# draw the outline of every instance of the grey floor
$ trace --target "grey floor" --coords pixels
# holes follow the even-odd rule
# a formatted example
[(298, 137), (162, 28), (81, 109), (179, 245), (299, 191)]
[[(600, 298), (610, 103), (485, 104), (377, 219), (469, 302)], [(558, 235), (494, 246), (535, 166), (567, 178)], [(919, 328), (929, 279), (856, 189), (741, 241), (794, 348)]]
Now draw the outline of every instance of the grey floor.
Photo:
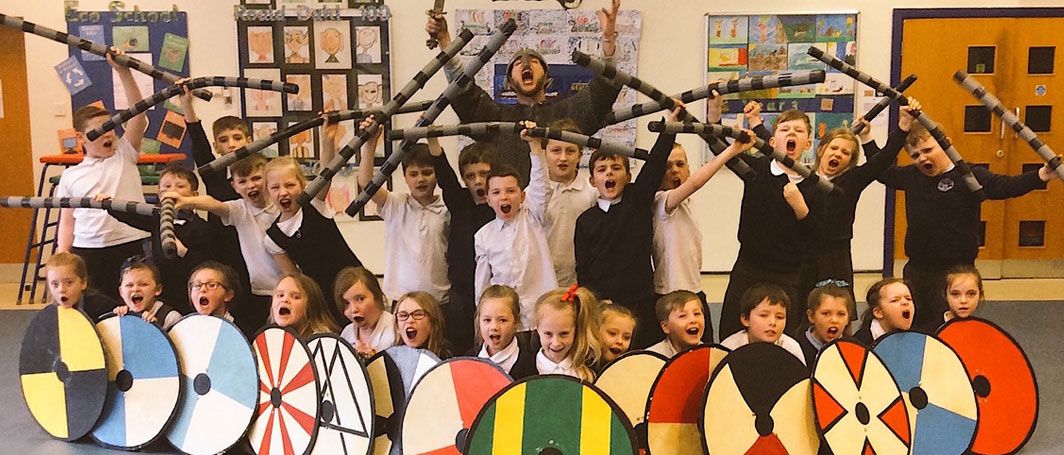
[[(997, 323), (1013, 335), (1024, 348), (1033, 364), (1040, 388), (1040, 409), (1037, 429), (1022, 454), (1064, 454), (1064, 352), (1060, 345), (1064, 328), (1064, 318), (1057, 317), (1064, 302), (1022, 302), (991, 303), (980, 308), (980, 315)], [(34, 312), (24, 311), (0, 311), (0, 364), (9, 366), (0, 370), (0, 403), (4, 403), (0, 411), (0, 453), (23, 454), (115, 454), (123, 452), (100, 448), (89, 442), (68, 443), (52, 439), (33, 421), (22, 399), (18, 375), (18, 358), (23, 332)], [(719, 316), (719, 305), (712, 305), (714, 322)], [(146, 450), (150, 453), (166, 451), (164, 444), (161, 449)]]

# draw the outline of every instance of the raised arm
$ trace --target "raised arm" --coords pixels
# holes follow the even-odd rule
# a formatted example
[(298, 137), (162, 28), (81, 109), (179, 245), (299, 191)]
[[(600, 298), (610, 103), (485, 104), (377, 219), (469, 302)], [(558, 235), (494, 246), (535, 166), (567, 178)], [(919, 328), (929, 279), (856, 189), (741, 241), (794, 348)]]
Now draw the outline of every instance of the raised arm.
[[(323, 166), (327, 163), (332, 162), (336, 154), (336, 148), (335, 141), (344, 135), (339, 130), (339, 124), (331, 122), (327, 112), (320, 113), (324, 119), (323, 130), (325, 137), (321, 144), (321, 149), (319, 155), (319, 162)], [(318, 193), (316, 198), (321, 201), (325, 201), (331, 187), (331, 180), (329, 180)], [(384, 129), (382, 127), (379, 131)]]
[(462, 188), (459, 178), (452, 166), (448, 161), (443, 149), (436, 138), (428, 138), (428, 145), (429, 153), (432, 159), (438, 185), (441, 189), (443, 201), (452, 215), (464, 207), (471, 207), (473, 204), (469, 191)]
[[(116, 63), (110, 53), (106, 58), (108, 62), (114, 69), (120, 80), (126, 95), (127, 101), (127, 105), (131, 107), (142, 99), (142, 95), (131, 72), (130, 68)], [(141, 113), (131, 119), (125, 124), (123, 138), (139, 151), (145, 130), (148, 124), (147, 120), (146, 113)], [(125, 54), (122, 50), (112, 47), (111, 52), (117, 55)]]
[[(377, 133), (370, 137), (363, 145), (357, 173), (359, 188), (366, 188), (372, 180), (374, 172), (374, 161), (375, 151), (384, 130), (383, 125), (377, 129)], [(383, 205), (387, 199), (389, 193), (385, 185), (381, 185), (380, 189), (372, 196), (371, 200), (379, 206)], [(366, 129), (370, 127), (375, 116), (371, 115), (362, 121), (359, 127), (361, 129)]]
[(533, 217), (541, 224), (546, 224), (546, 211), (554, 189), (550, 184), (545, 162), (545, 158), (542, 139), (532, 137), (527, 133), (536, 127), (535, 122), (527, 121), (523, 122), (525, 129), (520, 132), (520, 138), (529, 144), (531, 159), (531, 167), (529, 183), (526, 189), (527, 198), (525, 203)]
[(747, 142), (736, 141), (729, 145), (723, 152), (704, 164), (683, 183), (669, 193), (666, 199), (665, 206), (666, 213), (670, 213), (695, 192), (701, 188), (732, 158), (750, 149), (754, 145), (753, 132), (749, 130), (750, 138)]
[[(675, 143), (675, 134), (667, 133), (660, 133), (650, 152), (650, 158), (644, 162), (643, 166), (633, 186), (637, 194), (644, 195), (652, 200), (664, 177), (668, 158)], [(676, 107), (666, 115), (666, 120), (673, 122), (678, 121), (680, 112), (684, 109), (684, 104), (676, 100)]]

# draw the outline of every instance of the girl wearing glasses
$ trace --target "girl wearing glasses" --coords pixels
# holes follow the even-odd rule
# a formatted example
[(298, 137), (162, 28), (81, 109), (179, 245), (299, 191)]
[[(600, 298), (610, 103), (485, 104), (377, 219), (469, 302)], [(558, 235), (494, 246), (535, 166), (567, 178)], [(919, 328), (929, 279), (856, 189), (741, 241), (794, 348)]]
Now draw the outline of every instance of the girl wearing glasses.
[[(231, 267), (215, 261), (207, 261), (195, 268), (191, 274), (187, 286), (190, 304), (198, 314), (215, 316), (220, 317), (230, 322), (235, 322), (229, 310), (237, 291), (234, 277), (235, 273)], [(258, 327), (245, 328), (240, 327), (241, 331), (247, 335)]]
[(398, 335), (404, 345), (408, 347), (426, 349), (432, 352), (442, 360), (451, 357), (450, 343), (446, 340), (444, 322), (440, 306), (436, 299), (426, 292), (416, 291), (405, 294), (399, 299), (395, 309), (396, 324)]

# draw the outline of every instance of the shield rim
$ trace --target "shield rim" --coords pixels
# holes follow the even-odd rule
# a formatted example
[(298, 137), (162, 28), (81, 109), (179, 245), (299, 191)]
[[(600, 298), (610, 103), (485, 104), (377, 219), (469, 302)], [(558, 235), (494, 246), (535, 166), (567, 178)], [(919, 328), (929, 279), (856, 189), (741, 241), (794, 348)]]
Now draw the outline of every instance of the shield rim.
[[(314, 427), (310, 435), (310, 439), (306, 448), (300, 455), (309, 455), (313, 449), (316, 442), (317, 434), (319, 427), (321, 406), (320, 385), (316, 367), (311, 369), (314, 380), (315, 394), (318, 396), (315, 404)], [(278, 329), (282, 330), (294, 338), (298, 345), (303, 349), (312, 366), (314, 364), (312, 355), (306, 342), (300, 337), (296, 333), (293, 329), (286, 327), (281, 327), (275, 324), (268, 324), (257, 331), (252, 339), (257, 340), (259, 336), (270, 330)], [(245, 432), (245, 437), (249, 433), (258, 415), (254, 412), (251, 422)], [(258, 373), (258, 358), (256, 354), (256, 370)], [(253, 353), (256, 351), (252, 340), (251, 344)], [(257, 454), (259, 452), (254, 452), (255, 448), (252, 446), (252, 451)], [(261, 383), (261, 374), (258, 381)], [(257, 402), (256, 407), (262, 404)]]
[[(321, 333), (313, 335), (307, 339), (306, 343), (309, 349), (310, 343), (326, 338), (335, 340), (340, 345), (347, 349), (357, 361), (358, 365), (367, 384), (369, 384), (369, 376), (362, 358), (358, 356), (353, 347), (343, 338), (333, 333)], [(373, 454), (375, 440), (372, 429), (374, 429), (376, 413), (375, 398), (372, 392), (371, 384), (367, 394), (370, 399), (370, 409), (371, 415), (375, 417), (370, 421), (369, 443), (366, 454)], [(311, 447), (311, 452), (313, 452), (313, 448), (316, 444), (317, 430), (321, 430), (319, 424), (315, 434), (314, 443)], [(320, 400), (319, 398), (319, 415), (320, 413)], [(312, 363), (314, 358), (311, 357)]]

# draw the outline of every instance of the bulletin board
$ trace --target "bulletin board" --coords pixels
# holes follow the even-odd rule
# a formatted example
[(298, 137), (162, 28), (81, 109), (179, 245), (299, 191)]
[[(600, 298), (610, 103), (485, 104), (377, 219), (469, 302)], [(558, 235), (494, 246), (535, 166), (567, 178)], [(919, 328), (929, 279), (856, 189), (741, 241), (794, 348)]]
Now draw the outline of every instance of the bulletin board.
[[(139, 11), (135, 12), (111, 11), (90, 12), (78, 11), (67, 15), (67, 32), (89, 40), (124, 50), (127, 55), (149, 63), (162, 70), (184, 77), (189, 75), (188, 55), (189, 45), (186, 12), (170, 11)], [(128, 108), (124, 90), (114, 71), (104, 58), (71, 46), (68, 59), (55, 66), (57, 73), (71, 94), (72, 106), (74, 110), (86, 105), (99, 103), (111, 113)], [(186, 124), (178, 106), (168, 101), (147, 111), (149, 124), (140, 148), (142, 153), (185, 153), (189, 158), (188, 165), (192, 164), (190, 141), (186, 140)], [(171, 85), (168, 81), (154, 79), (137, 71), (131, 71), (140, 88), (142, 99)]]
[(707, 45), (706, 83), (722, 79), (726, 80), (748, 75), (772, 74), (783, 71), (810, 70), (827, 70), (826, 82), (811, 85), (731, 94), (725, 96), (725, 124), (746, 126), (742, 115), (744, 105), (752, 99), (762, 103), (762, 116), (769, 129), (781, 112), (788, 109), (798, 109), (808, 113), (816, 139), (813, 145), (802, 157), (802, 162), (810, 165), (814, 162), (819, 137), (833, 128), (850, 126), (854, 117), (856, 81), (807, 54), (807, 49), (812, 45), (851, 64), (855, 64), (857, 52), (857, 13), (833, 13), (829, 14), (761, 15), (706, 15)]

